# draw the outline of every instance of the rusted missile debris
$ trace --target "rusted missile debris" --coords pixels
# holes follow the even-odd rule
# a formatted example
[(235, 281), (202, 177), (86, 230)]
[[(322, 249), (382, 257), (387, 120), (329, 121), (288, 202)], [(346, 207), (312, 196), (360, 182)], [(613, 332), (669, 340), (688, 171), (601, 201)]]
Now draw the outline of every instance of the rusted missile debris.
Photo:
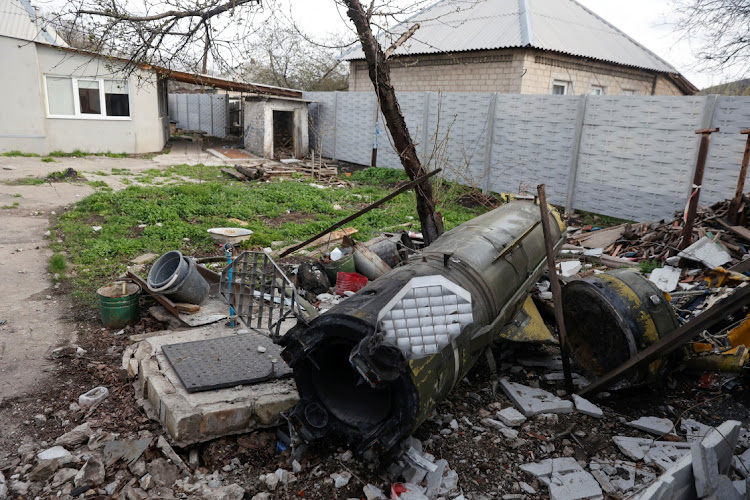
[[(539, 210), (534, 202), (516, 201), (502, 206), (463, 224), (446, 233), (420, 254), (411, 258), (405, 265), (391, 271), (308, 324), (300, 323), (284, 336), (282, 357), (292, 367), (301, 400), (287, 415), (291, 426), (302, 440), (311, 441), (333, 435), (343, 437), (363, 455), (376, 456), (386, 452), (420, 425), (472, 366), (500, 332), (522, 308), (531, 287), (545, 270), (545, 248)], [(556, 249), (562, 246), (564, 225), (554, 211), (551, 215)]]

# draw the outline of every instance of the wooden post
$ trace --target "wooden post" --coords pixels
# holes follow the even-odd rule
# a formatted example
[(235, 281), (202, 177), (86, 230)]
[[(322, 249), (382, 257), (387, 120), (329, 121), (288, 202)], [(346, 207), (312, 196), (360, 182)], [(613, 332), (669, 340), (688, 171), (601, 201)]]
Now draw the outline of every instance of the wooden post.
[(692, 242), (692, 236), (697, 209), (703, 180), (710, 142), (710, 137), (713, 132), (718, 132), (719, 128), (707, 129), (698, 130), (694, 133), (702, 135), (693, 183), (690, 197), (688, 201), (688, 209), (682, 235), (682, 240), (679, 246), (680, 251), (686, 249)]
[(750, 163), (750, 129), (742, 130), (740, 133), (748, 136), (742, 162), (738, 181), (735, 196), (730, 203), (727, 216), (731, 225), (736, 225), (740, 224), (738, 211), (743, 197), (745, 180), (747, 175), (748, 167)]
[(561, 351), (565, 381), (566, 392), (572, 395), (574, 391), (566, 335), (561, 298), (561, 290), (556, 270), (554, 245), (549, 222), (549, 212), (546, 198), (545, 185), (541, 183), (538, 187), (538, 193), (541, 215), (541, 220), (544, 236), (549, 276), (550, 278), (550, 287), (553, 297), (555, 318), (558, 328), (558, 337)]

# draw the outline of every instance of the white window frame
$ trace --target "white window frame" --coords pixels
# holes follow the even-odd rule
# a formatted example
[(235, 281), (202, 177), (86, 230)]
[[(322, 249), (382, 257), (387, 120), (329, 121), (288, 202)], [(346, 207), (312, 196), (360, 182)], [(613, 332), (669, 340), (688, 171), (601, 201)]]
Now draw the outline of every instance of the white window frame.
[[(85, 77), (78, 78), (65, 75), (44, 75), (44, 90), (47, 118), (58, 119), (104, 120), (109, 121), (131, 121), (133, 110), (131, 95), (131, 86), (128, 78), (107, 78)], [(71, 82), (71, 89), (73, 93), (74, 115), (62, 115), (50, 113), (47, 80), (48, 77), (57, 78), (69, 78)], [(106, 113), (106, 104), (104, 88), (104, 81), (125, 80), (128, 86), (128, 101), (130, 116), (108, 116)], [(78, 80), (87, 81), (98, 81), (101, 113), (102, 114), (80, 113), (80, 97), (78, 91)]]
[[(590, 85), (589, 95), (606, 95), (606, 87), (599, 85)], [(599, 90), (599, 93), (595, 92)]]
[[(568, 95), (568, 91), (570, 86), (570, 82), (559, 80), (553, 80), (552, 85), (550, 91), (551, 94), (556, 95)], [(554, 94), (554, 90), (555, 86), (560, 86), (564, 88), (564, 90), (563, 94)]]
[(636, 90), (631, 89), (623, 89), (622, 91), (622, 95), (633, 96), (638, 95)]

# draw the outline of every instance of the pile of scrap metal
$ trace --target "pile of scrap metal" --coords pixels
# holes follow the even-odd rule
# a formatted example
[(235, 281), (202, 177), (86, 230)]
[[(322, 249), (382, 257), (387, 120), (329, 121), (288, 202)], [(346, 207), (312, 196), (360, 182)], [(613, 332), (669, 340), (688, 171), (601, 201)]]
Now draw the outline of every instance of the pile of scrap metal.
[[(292, 369), (301, 400), (287, 415), (296, 442), (309, 442), (333, 435), (342, 437), (362, 455), (372, 457), (385, 454), (414, 431), (475, 364), (498, 341), (552, 343), (556, 342), (529, 295), (546, 269), (545, 241), (539, 206), (532, 201), (514, 201), (465, 223), (442, 235), (439, 239), (321, 315), (297, 315), (297, 325), (276, 340), (284, 347), (282, 356)], [(750, 286), (745, 285), (692, 320), (681, 323), (666, 294), (635, 270), (617, 270), (567, 282), (561, 296), (571, 353), (581, 370), (596, 381), (580, 393), (614, 387), (617, 382), (630, 384), (657, 379), (685, 356), (684, 343), (708, 331), (718, 341), (723, 338), (721, 332), (745, 316), (750, 299)], [(254, 271), (238, 282), (248, 258), (241, 257), (235, 260), (235, 281), (227, 280), (227, 269), (222, 276), (222, 289), (230, 290), (226, 298), (242, 318), (243, 311), (262, 312), (262, 305), (243, 301), (242, 297), (273, 297), (273, 280), (266, 282), (266, 289), (237, 294), (257, 282)], [(550, 220), (552, 245), (557, 252), (565, 244), (565, 228), (557, 212), (551, 211)], [(294, 310), (298, 302), (297, 291), (287, 288), (282, 296)], [(724, 346), (741, 337), (739, 333), (728, 336)], [(605, 370), (619, 366), (624, 368), (613, 376)]]

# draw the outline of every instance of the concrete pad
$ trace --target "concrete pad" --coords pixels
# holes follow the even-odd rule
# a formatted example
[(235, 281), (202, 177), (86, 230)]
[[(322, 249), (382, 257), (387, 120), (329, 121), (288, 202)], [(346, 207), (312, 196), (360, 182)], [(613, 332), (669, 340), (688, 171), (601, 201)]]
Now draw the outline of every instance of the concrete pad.
[(595, 418), (603, 418), (603, 411), (597, 406), (585, 399), (581, 397), (576, 394), (573, 394), (572, 397), (577, 410), (581, 413)]
[[(188, 394), (160, 348), (164, 345), (217, 338), (237, 334), (236, 331), (217, 324), (204, 327), (159, 335), (142, 341), (135, 350), (134, 357), (138, 364), (138, 385), (158, 414), (158, 419), (176, 444), (182, 446), (206, 441), (230, 434), (245, 433), (259, 428), (275, 426), (281, 421), (280, 413), (289, 409), (299, 401), (294, 380), (278, 380), (246, 386)], [(294, 322), (287, 322), (281, 327), (284, 333)], [(242, 335), (258, 335), (253, 332)]]
[(626, 424), (631, 427), (660, 436), (673, 433), (674, 427), (673, 423), (669, 419), (654, 417), (642, 417)]
[(573, 413), (573, 403), (562, 399), (546, 391), (511, 382), (506, 377), (500, 380), (501, 388), (509, 398), (513, 401), (515, 405), (527, 418), (542, 413)]

